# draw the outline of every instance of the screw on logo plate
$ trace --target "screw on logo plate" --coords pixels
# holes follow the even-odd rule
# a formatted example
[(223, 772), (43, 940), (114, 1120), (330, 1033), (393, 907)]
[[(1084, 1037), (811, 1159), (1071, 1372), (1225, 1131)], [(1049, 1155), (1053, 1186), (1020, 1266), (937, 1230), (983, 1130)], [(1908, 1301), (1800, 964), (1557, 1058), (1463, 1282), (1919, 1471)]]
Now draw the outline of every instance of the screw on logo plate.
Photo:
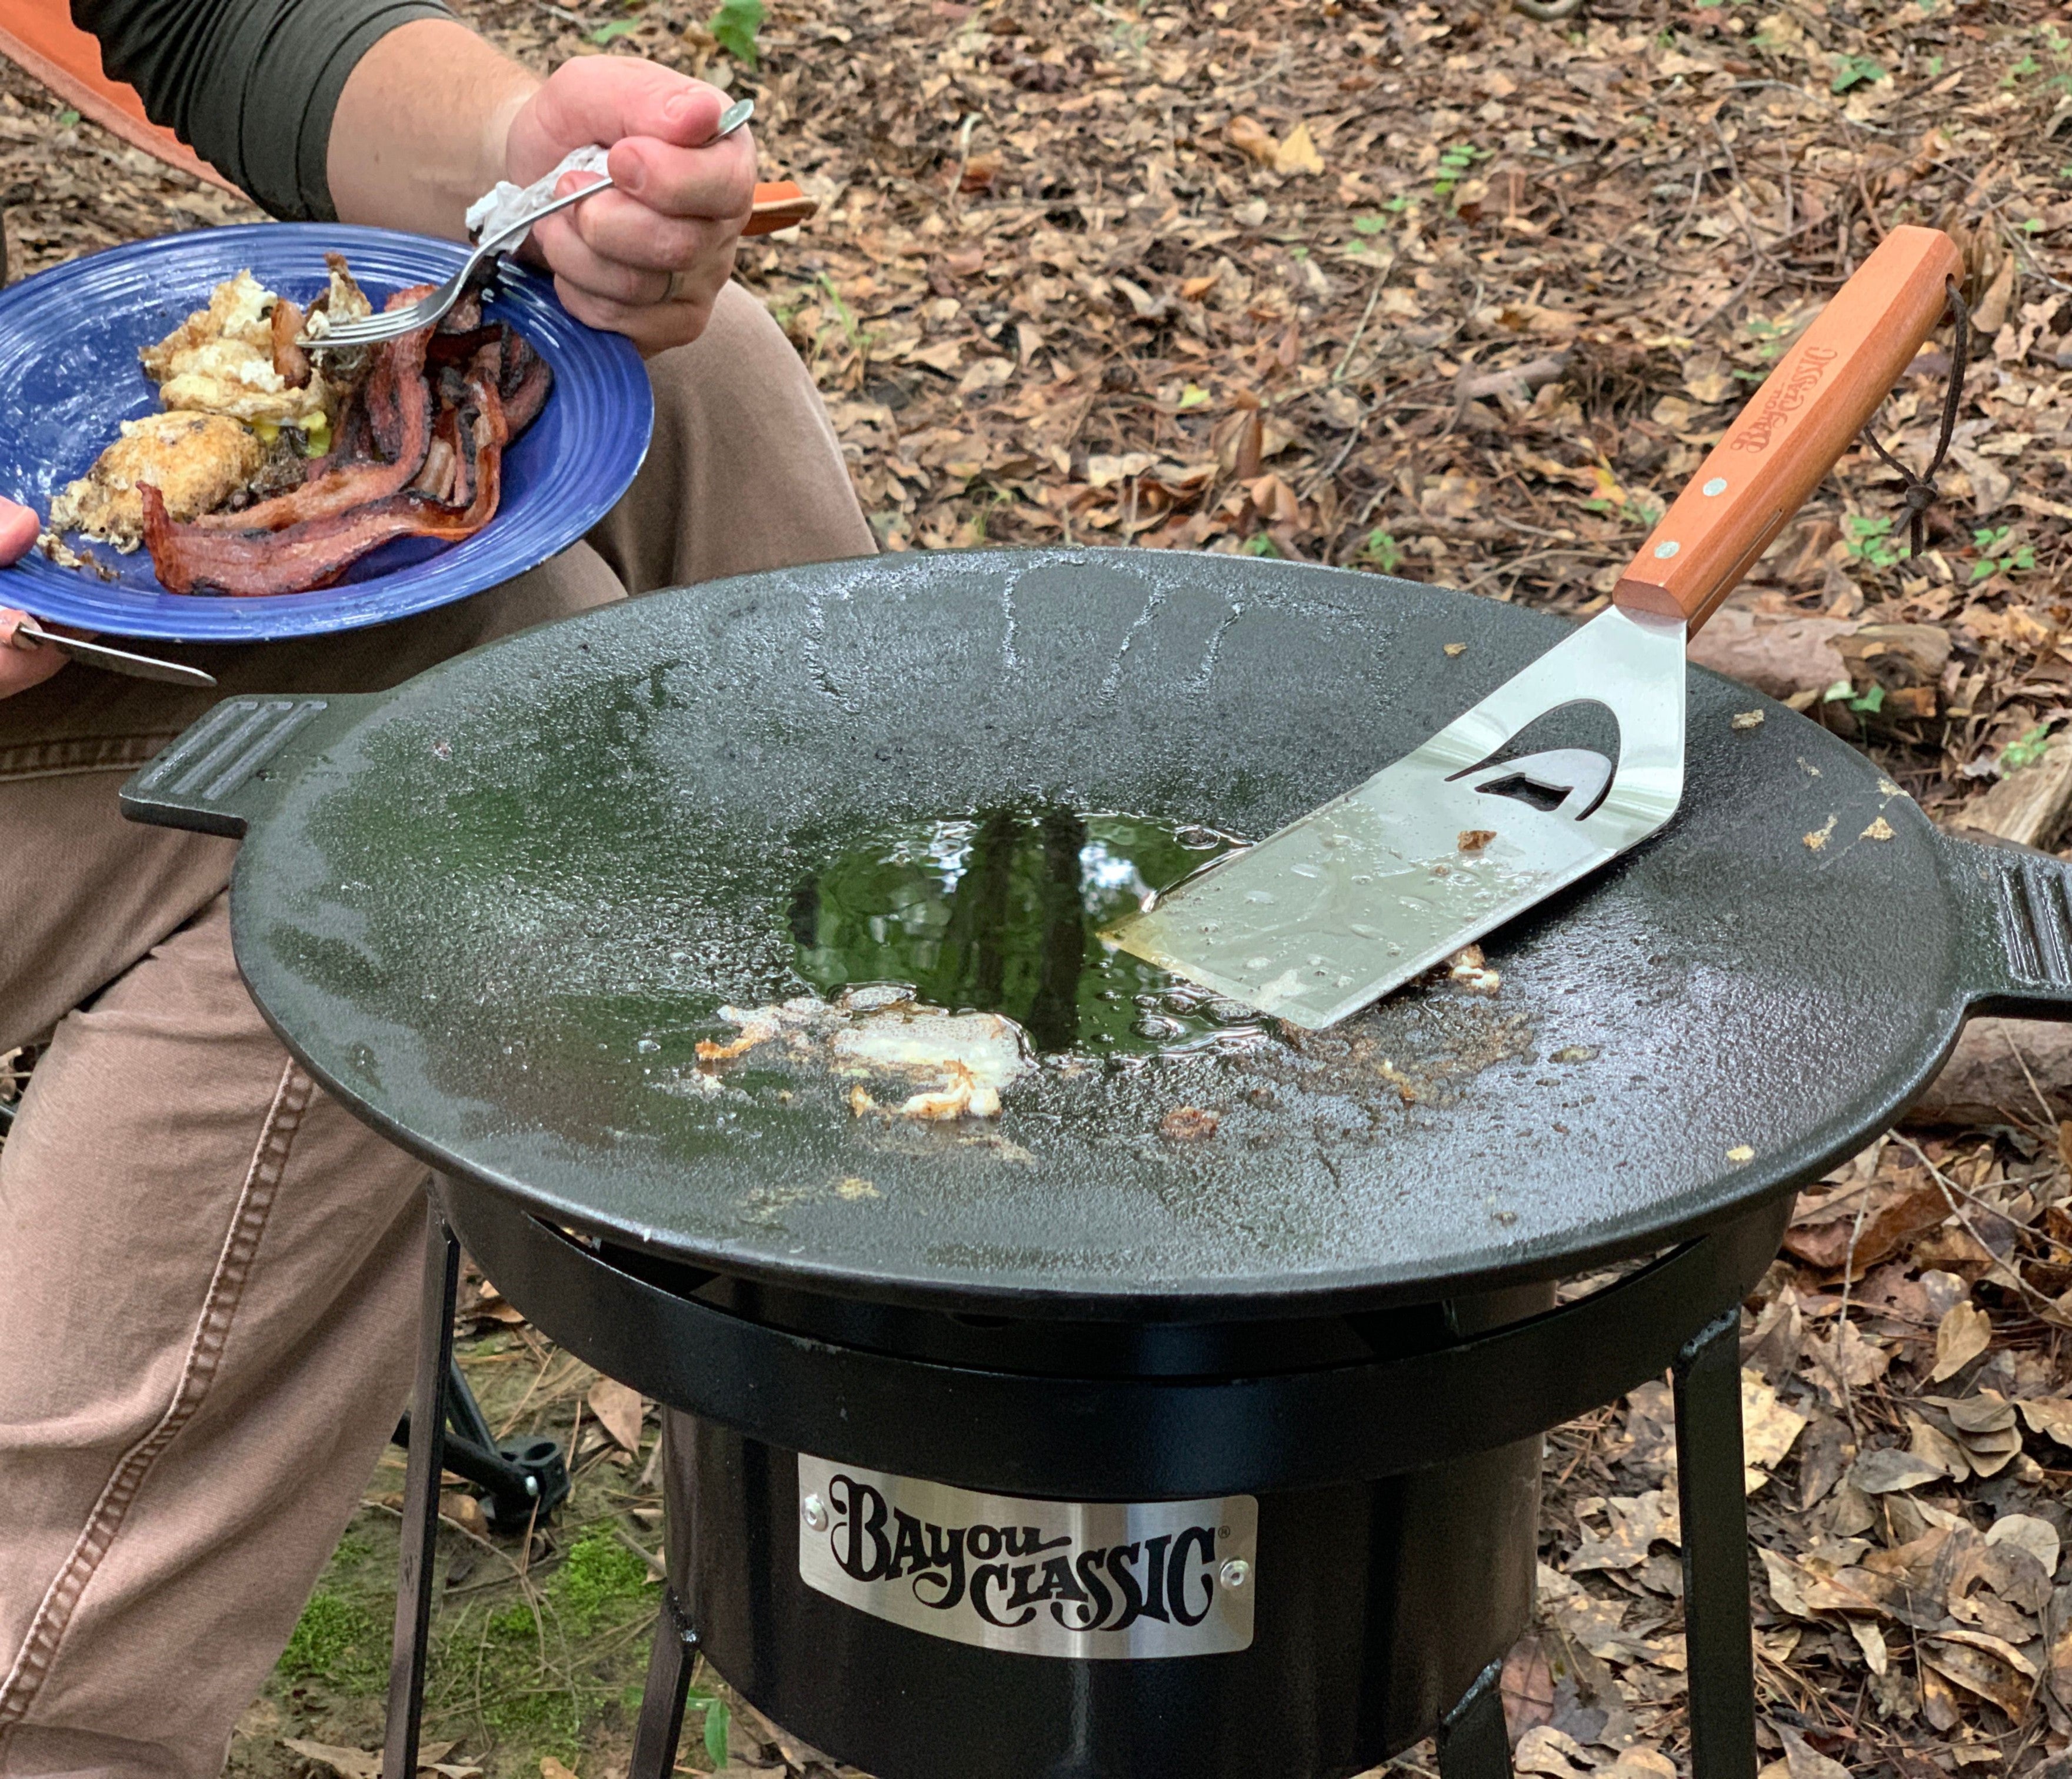
[(829, 1523), (826, 1506), (818, 1494), (808, 1494), (802, 1504), (803, 1518), (808, 1527), (816, 1531), (824, 1530)]
[(1249, 1576), (1249, 1564), (1242, 1559), (1232, 1559), (1223, 1563), (1218, 1573), (1222, 1586), (1227, 1589), (1236, 1589), (1245, 1586)]

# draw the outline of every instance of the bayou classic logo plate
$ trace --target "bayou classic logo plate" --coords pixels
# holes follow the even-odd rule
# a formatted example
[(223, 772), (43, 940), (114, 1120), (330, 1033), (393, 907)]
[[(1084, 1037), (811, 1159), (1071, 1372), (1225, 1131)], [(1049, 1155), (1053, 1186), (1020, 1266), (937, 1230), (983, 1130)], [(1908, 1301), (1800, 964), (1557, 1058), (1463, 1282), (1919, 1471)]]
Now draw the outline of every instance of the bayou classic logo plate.
[(1152, 1659), (1242, 1651), (1252, 1643), (1258, 1505), (1252, 1496), (1140, 1504), (1071, 1502), (1000, 1497), (845, 1465), (803, 1453), (799, 1456), (800, 1574), (806, 1585), (870, 1615), (937, 1637), (989, 1649), (1065, 1658)]

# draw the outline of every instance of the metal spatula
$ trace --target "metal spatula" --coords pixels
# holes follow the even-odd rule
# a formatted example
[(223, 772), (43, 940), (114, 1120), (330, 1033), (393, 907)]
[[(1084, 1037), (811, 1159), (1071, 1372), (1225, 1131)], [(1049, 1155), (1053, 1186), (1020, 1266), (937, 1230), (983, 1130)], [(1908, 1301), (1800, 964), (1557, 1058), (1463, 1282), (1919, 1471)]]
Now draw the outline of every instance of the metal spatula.
[[(1124, 949), (1215, 991), (1307, 1029), (1328, 1027), (1636, 844), (1669, 820), (1683, 795), (1686, 638), (1710, 616), (1868, 421), (1943, 313), (1961, 259), (1954, 243), (1939, 230), (1896, 228), (1794, 343), (1627, 567), (1607, 610), (1394, 765), (1252, 848), (1230, 854), (1165, 893), (1106, 935)], [(1564, 705), (1606, 706), (1619, 725), (1616, 762), (1586, 749), (1563, 749), (1506, 758), (1502, 750), (1527, 725)]]

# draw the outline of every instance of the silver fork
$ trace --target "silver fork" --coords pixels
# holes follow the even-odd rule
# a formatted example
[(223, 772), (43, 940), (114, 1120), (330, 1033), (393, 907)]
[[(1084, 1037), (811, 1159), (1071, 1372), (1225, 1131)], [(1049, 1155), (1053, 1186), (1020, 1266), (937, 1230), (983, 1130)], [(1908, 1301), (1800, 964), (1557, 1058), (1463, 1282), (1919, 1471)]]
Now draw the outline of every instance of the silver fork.
[[(456, 273), (425, 296), (402, 309), (378, 312), (364, 318), (338, 323), (317, 336), (305, 332), (297, 343), (306, 349), (356, 347), (382, 343), (436, 324), (452, 309), (479, 265), (514, 237), (520, 236), (543, 218), (613, 186), (615, 183), (607, 173), (572, 193), (548, 199), (482, 240)], [(720, 117), (717, 129), (705, 146), (709, 146), (743, 126), (754, 113), (754, 101), (744, 99), (728, 107)]]

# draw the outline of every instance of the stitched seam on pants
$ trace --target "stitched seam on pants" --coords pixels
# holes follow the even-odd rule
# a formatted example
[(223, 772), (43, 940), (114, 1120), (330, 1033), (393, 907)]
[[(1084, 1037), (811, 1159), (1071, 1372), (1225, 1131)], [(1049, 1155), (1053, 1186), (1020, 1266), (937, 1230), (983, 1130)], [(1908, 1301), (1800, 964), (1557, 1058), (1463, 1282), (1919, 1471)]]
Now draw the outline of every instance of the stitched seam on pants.
[(0, 749), (0, 783), (37, 778), (132, 768), (151, 760), (175, 737), (171, 733), (143, 736), (79, 738), (19, 744)]
[(249, 1164), (171, 1400), (158, 1420), (117, 1462), (68, 1556), (47, 1591), (10, 1670), (0, 1685), (0, 1733), (24, 1719), (51, 1666), (84, 1590), (118, 1533), (130, 1506), (157, 1460), (197, 1411), (212, 1383), (300, 1123), (314, 1092), (313, 1082), (291, 1062), (286, 1066)]

